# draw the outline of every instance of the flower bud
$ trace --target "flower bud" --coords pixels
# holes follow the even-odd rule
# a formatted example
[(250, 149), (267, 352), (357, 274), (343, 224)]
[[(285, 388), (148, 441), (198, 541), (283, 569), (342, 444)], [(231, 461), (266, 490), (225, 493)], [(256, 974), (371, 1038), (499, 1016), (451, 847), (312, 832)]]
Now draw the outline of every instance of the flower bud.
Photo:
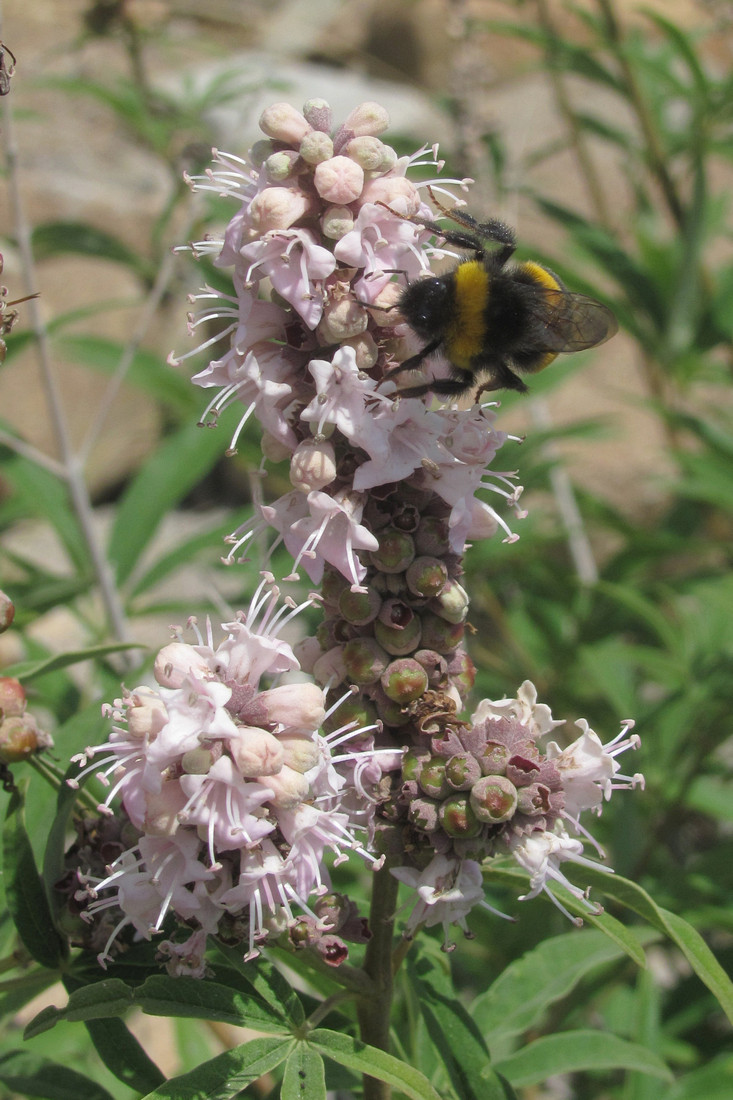
[(355, 136), (361, 136), (370, 135), (375, 136), (385, 131), (389, 126), (389, 114), (382, 105), (373, 101), (366, 101), (354, 109), (348, 116), (343, 125), (343, 129), (352, 131)]
[(377, 363), (379, 352), (376, 342), (369, 332), (365, 332), (346, 338), (343, 342), (343, 346), (353, 347), (355, 354), (355, 362), (357, 369), (363, 372), (369, 371)]
[(294, 736), (277, 736), (284, 753), (284, 763), (290, 768), (302, 774), (308, 771), (320, 762), (320, 751), (318, 743), (306, 735), (296, 735)]
[(133, 690), (127, 703), (126, 712), (128, 733), (131, 737), (141, 739), (147, 736), (151, 741), (166, 724), (168, 720), (167, 708), (157, 693), (152, 689), (142, 686)]
[(12, 764), (26, 759), (30, 756), (47, 748), (52, 747), (53, 741), (51, 737), (39, 728), (35, 719), (30, 713), (6, 718), (0, 725), (0, 764)]
[(299, 444), (292, 456), (290, 467), (290, 480), (294, 487), (305, 493), (315, 490), (319, 490), (330, 484), (336, 477), (336, 463), (334, 446), (329, 440), (318, 442), (313, 439), (306, 439)]
[(317, 328), (318, 337), (326, 344), (340, 343), (347, 338), (359, 335), (366, 330), (369, 318), (366, 309), (351, 298), (346, 297), (325, 307), (323, 316)]
[(302, 159), (308, 164), (315, 165), (333, 158), (333, 141), (327, 133), (314, 130), (305, 135), (299, 146), (299, 152)]
[(180, 763), (184, 774), (201, 775), (207, 775), (214, 762), (214, 754), (211, 749), (203, 746), (200, 746), (183, 754)]
[(301, 773), (284, 764), (277, 774), (269, 775), (262, 778), (262, 786), (271, 789), (274, 796), (268, 800), (274, 807), (283, 810), (294, 809), (308, 798), (310, 793), (310, 784)]
[(249, 215), (254, 229), (262, 235), (269, 231), (288, 229), (308, 212), (311, 206), (311, 198), (303, 192), (290, 187), (271, 186), (266, 188), (253, 199), (249, 207)]
[(259, 693), (257, 697), (257, 704), (264, 708), (267, 722), (276, 724), (290, 733), (311, 733), (320, 727), (325, 717), (324, 697), (322, 689), (316, 684), (307, 682), (285, 684)]
[(13, 603), (9, 596), (4, 592), (0, 590), (0, 633), (4, 633), (11, 626), (14, 619), (15, 612), (15, 608)]
[(338, 155), (316, 165), (314, 173), (314, 184), (319, 195), (327, 202), (339, 205), (346, 205), (356, 200), (361, 194), (364, 184), (364, 171), (356, 162), (345, 156)]
[(260, 117), (259, 124), (261, 130), (269, 137), (295, 147), (299, 145), (303, 138), (312, 128), (304, 116), (288, 103), (281, 102), (272, 105), (265, 109)]
[(394, 212), (409, 218), (417, 214), (420, 207), (420, 196), (414, 184), (402, 176), (378, 176), (367, 181), (358, 197), (360, 206), (370, 203), (382, 203), (390, 207)]
[(480, 821), (492, 824), (496, 824), (509, 820), (516, 811), (518, 799), (517, 789), (505, 776), (497, 775), (483, 776), (471, 789), (470, 800), (471, 806), (476, 816)]
[(268, 180), (274, 184), (280, 183), (287, 179), (293, 174), (297, 167), (300, 159), (298, 153), (293, 150), (280, 150), (269, 155), (264, 163), (264, 167)]
[(390, 663), (381, 676), (380, 681), (382, 688), (389, 699), (403, 706), (421, 697), (429, 685), (426, 672), (418, 662), (410, 658), (399, 658)]
[(380, 678), (387, 667), (389, 658), (387, 654), (374, 638), (360, 637), (349, 640), (343, 647), (343, 658), (347, 678), (354, 683), (360, 685), (366, 685), (374, 683)]
[(321, 218), (321, 225), (324, 236), (329, 239), (339, 240), (354, 228), (354, 215), (348, 206), (329, 206)]
[(449, 623), (458, 624), (464, 622), (468, 613), (469, 601), (467, 593), (460, 584), (454, 580), (448, 580), (438, 595), (431, 600), (429, 605), (430, 610)]
[(284, 764), (285, 754), (279, 739), (274, 735), (258, 727), (240, 726), (237, 730), (237, 736), (229, 739), (228, 744), (229, 750), (242, 776), (253, 778), (272, 775), (278, 773)]
[(344, 682), (348, 676), (344, 659), (343, 646), (339, 644), (331, 648), (320, 657), (313, 665), (312, 674), (317, 683), (322, 685), (329, 682), (338, 683)]
[(444, 561), (435, 557), (422, 555), (414, 559), (406, 571), (406, 582), (409, 589), (414, 595), (425, 597), (433, 597), (440, 594), (448, 581), (448, 572)]
[(378, 170), (384, 161), (384, 154), (385, 146), (378, 138), (370, 135), (364, 135), (352, 139), (347, 145), (344, 151), (346, 155), (355, 161), (366, 171), (372, 172)]
[(181, 642), (173, 642), (161, 649), (156, 657), (153, 670), (155, 678), (160, 686), (168, 688), (178, 688), (182, 687), (189, 675), (203, 676), (209, 673), (209, 667), (205, 660), (195, 651), (194, 647)]
[(449, 530), (446, 521), (440, 517), (427, 515), (422, 518), (414, 537), (417, 551), (419, 555), (432, 556), (441, 558), (448, 553), (450, 548), (449, 539)]
[(447, 834), (452, 837), (459, 838), (474, 837), (481, 831), (481, 824), (473, 810), (468, 795), (461, 793), (456, 793), (441, 803), (439, 811), (440, 823)]
[(327, 133), (331, 132), (333, 120), (331, 107), (326, 100), (319, 98), (312, 98), (306, 102), (303, 108), (303, 115), (307, 121), (315, 130)]
[(17, 679), (10, 677), (0, 677), (0, 719), (18, 716), (22, 715), (25, 711), (27, 703), (25, 691), (21, 684)]

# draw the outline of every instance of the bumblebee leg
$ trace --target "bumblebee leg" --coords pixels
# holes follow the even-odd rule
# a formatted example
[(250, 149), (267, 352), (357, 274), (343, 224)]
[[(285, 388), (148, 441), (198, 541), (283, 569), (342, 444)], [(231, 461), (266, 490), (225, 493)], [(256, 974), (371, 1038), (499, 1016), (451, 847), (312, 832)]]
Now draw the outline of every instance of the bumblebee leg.
[(476, 403), (478, 403), (482, 394), (500, 389), (508, 389), (523, 393), (528, 392), (528, 387), (520, 378), (503, 363), (492, 365), (490, 378), (478, 387), (475, 396)]
[(390, 380), (396, 376), (406, 371), (417, 369), (421, 363), (435, 351), (436, 351), (442, 342), (442, 339), (436, 339), (427, 344), (422, 350), (386, 372), (383, 376), (382, 381)]
[(395, 396), (406, 397), (419, 397), (431, 392), (439, 396), (458, 396), (469, 393), (474, 379), (473, 373), (469, 371), (458, 371), (454, 367), (454, 378), (437, 379), (415, 386), (399, 390)]

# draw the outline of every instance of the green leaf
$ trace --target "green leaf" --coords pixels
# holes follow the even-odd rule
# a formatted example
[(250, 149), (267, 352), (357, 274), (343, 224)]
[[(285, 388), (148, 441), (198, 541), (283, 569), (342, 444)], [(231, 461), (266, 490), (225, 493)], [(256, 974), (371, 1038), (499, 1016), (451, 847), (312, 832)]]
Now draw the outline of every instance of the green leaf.
[(697, 931), (681, 917), (659, 907), (643, 889), (634, 883), (617, 875), (605, 875), (584, 865), (575, 868), (577, 879), (594, 886), (623, 905), (635, 912), (671, 939), (680, 949), (696, 974), (718, 1000), (729, 1019), (733, 1022), (733, 984)]
[[(165, 362), (160, 356), (147, 349), (137, 349), (124, 380), (156, 400), (175, 409), (179, 415), (192, 418), (198, 416), (201, 406), (201, 399), (188, 378)], [(128, 352), (125, 344), (97, 336), (76, 334), (59, 337), (54, 343), (62, 353), (73, 361), (87, 365), (108, 375), (113, 375), (117, 370), (122, 359)]]
[(143, 1100), (229, 1100), (253, 1082), (279, 1065), (288, 1057), (294, 1043), (293, 1039), (272, 1036), (253, 1040), (217, 1056), (188, 1073), (170, 1079), (147, 1095)]
[(24, 801), (24, 790), (16, 787), (10, 800), (3, 829), (3, 868), (7, 903), (18, 934), (25, 947), (36, 961), (49, 968), (57, 968), (66, 955), (65, 945), (60, 939), (56, 931), (42, 881), (38, 873), (32, 848), (25, 826)]
[(30, 1039), (50, 1029), (62, 1020), (73, 1021), (82, 1021), (122, 1016), (133, 1004), (134, 990), (119, 978), (109, 978), (77, 990), (70, 995), (67, 1006), (61, 1010), (52, 1004), (43, 1009), (25, 1028), (24, 1037)]
[(89, 1078), (69, 1068), (30, 1052), (17, 1050), (8, 1052), (0, 1056), (0, 1080), (14, 1093), (29, 1097), (39, 1097), (45, 1100), (92, 1100), (115, 1100), (109, 1092)]
[(40, 223), (33, 229), (32, 242), (36, 259), (44, 259), (55, 255), (76, 254), (91, 256), (123, 264), (132, 268), (138, 274), (148, 278), (151, 274), (151, 265), (126, 246), (121, 239), (112, 234), (84, 222), (62, 221)]
[(550, 1076), (588, 1070), (626, 1069), (651, 1075), (669, 1082), (673, 1080), (671, 1072), (657, 1055), (638, 1044), (621, 1039), (614, 1035), (587, 1030), (579, 1030), (540, 1038), (496, 1066), (517, 1088), (543, 1083)]
[(324, 1056), (348, 1068), (386, 1082), (415, 1100), (442, 1100), (424, 1075), (417, 1070), (389, 1054), (350, 1036), (319, 1027), (309, 1034), (310, 1044)]
[(287, 1060), (279, 1100), (326, 1100), (325, 1070), (322, 1056), (306, 1041), (298, 1041)]
[(57, 534), (77, 571), (82, 574), (90, 573), (90, 562), (85, 541), (73, 510), (65, 484), (51, 473), (34, 463), (17, 455), (3, 463), (3, 475), (12, 485), (25, 515), (35, 516), (50, 524)]
[(146, 980), (133, 996), (133, 1001), (147, 1014), (159, 1016), (186, 1017), (214, 1020), (240, 1026), (247, 1026), (264, 1032), (281, 1033), (290, 1031), (281, 1011), (273, 1008), (258, 997), (249, 996), (224, 985), (210, 981), (201, 981), (191, 978), (173, 978), (161, 975), (154, 975)]
[(491, 1069), (491, 1057), (481, 1034), (472, 1017), (456, 999), (447, 966), (439, 959), (431, 959), (425, 954), (409, 960), (409, 969), (417, 995), (417, 1002), (431, 1039), (440, 1056), (455, 1091), (460, 1100), (503, 1100), (506, 1095), (504, 1088)]
[(586, 975), (595, 969), (624, 957), (624, 950), (597, 930), (577, 930), (547, 940), (508, 965), (487, 991), (478, 996), (471, 1006), (471, 1017), (486, 1036), (491, 1047), (500, 1039), (519, 1034), (539, 1025), (552, 1004), (568, 995)]
[(305, 1020), (305, 1012), (301, 1002), (292, 986), (274, 965), (261, 956), (255, 960), (244, 962), (242, 949), (238, 947), (229, 947), (217, 941), (217, 949), (225, 960), (232, 965), (240, 976), (260, 998), (270, 1006), (283, 1020), (288, 1022), (293, 1029), (300, 1027)]
[(129, 578), (144, 548), (148, 545), (164, 515), (209, 471), (226, 449), (226, 436), (222, 430), (214, 430), (196, 425), (188, 425), (163, 442), (142, 468), (127, 490), (118, 508), (109, 543), (109, 558), (115, 566), (118, 583), (122, 583)]
[(51, 672), (56, 671), (87, 660), (95, 660), (105, 656), (127, 650), (144, 648), (142, 643), (114, 643), (67, 651), (40, 660), (20, 662), (4, 670), (4, 675), (11, 675), (20, 680), (27, 682)]
[(85, 1021), (85, 1025), (96, 1051), (109, 1071), (122, 1082), (140, 1094), (144, 1094), (156, 1088), (165, 1081), (165, 1076), (147, 1054), (136, 1038), (121, 1020), (114, 1018)]

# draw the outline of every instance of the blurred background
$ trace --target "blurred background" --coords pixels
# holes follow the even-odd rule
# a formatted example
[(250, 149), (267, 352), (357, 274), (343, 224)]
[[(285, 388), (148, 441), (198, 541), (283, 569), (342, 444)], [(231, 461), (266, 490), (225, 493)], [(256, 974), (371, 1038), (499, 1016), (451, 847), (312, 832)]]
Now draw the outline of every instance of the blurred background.
[[(0, 193), (0, 226), (8, 299), (39, 291), (39, 300), (20, 306), (0, 375), (0, 519), (3, 583), (17, 604), (16, 630), (0, 639), (3, 665), (126, 638), (155, 648), (165, 642), (167, 623), (246, 604), (255, 566), (223, 570), (221, 537), (245, 518), (252, 499), (287, 491), (287, 470), (275, 467), (266, 485), (251, 475), (261, 456), (253, 421), (233, 457), (224, 457), (230, 428), (195, 429), (207, 398), (186, 381), (204, 359), (167, 367), (166, 355), (188, 351), (186, 296), (206, 281), (227, 290), (225, 274), (170, 248), (222, 229), (235, 208), (223, 199), (193, 200), (182, 176), (204, 171), (213, 145), (241, 156), (258, 136), (257, 118), (269, 102), (325, 97), (339, 120), (365, 98), (384, 103), (393, 120), (386, 138), (403, 154), (439, 140), (447, 176), (474, 178), (467, 208), (477, 216), (499, 216), (517, 227), (520, 256), (547, 263), (572, 290), (590, 293), (615, 309), (622, 331), (600, 350), (564, 358), (535, 380), (530, 398), (502, 394), (499, 426), (527, 439), (502, 449), (499, 466), (519, 469), (529, 516), (516, 524), (519, 544), (478, 544), (466, 557), (478, 694), (499, 698), (530, 677), (557, 717), (584, 717), (610, 737), (623, 717), (636, 717), (644, 748), (631, 765), (647, 775), (647, 792), (612, 805), (598, 826), (613, 865), (700, 929), (723, 961), (731, 959), (733, 592), (730, 564), (733, 529), (733, 258), (730, 199), (733, 180), (733, 4), (728, 0), (658, 0), (641, 8), (627, 0), (455, 0), (319, 0), (127, 0), (2, 0), (0, 34), (18, 61), (4, 102), (5, 181)], [(647, 1077), (581, 1074), (544, 1096), (644, 1098), (730, 1095), (730, 1063), (713, 999), (672, 952), (659, 949), (656, 982), (644, 984), (619, 963), (566, 992), (549, 1027), (584, 1020), (629, 1036), (642, 1025), (679, 1076), (672, 1092)], [(88, 738), (101, 700), (119, 692), (119, 663), (102, 658), (34, 679), (35, 702), (65, 756)], [(495, 974), (550, 930), (563, 934), (562, 919), (539, 904), (516, 929), (491, 923), (453, 957), (460, 979), (471, 990), (482, 967)], [(142, 678), (148, 652), (135, 650), (127, 680)]]

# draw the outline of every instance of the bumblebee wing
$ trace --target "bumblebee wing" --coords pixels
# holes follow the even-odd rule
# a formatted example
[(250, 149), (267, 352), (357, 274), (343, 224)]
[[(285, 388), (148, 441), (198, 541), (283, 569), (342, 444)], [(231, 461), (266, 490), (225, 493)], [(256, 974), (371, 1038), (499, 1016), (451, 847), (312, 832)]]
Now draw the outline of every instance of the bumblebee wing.
[(600, 302), (585, 295), (544, 288), (531, 308), (537, 343), (546, 352), (572, 352), (592, 348), (610, 339), (618, 331), (618, 323), (612, 311)]

